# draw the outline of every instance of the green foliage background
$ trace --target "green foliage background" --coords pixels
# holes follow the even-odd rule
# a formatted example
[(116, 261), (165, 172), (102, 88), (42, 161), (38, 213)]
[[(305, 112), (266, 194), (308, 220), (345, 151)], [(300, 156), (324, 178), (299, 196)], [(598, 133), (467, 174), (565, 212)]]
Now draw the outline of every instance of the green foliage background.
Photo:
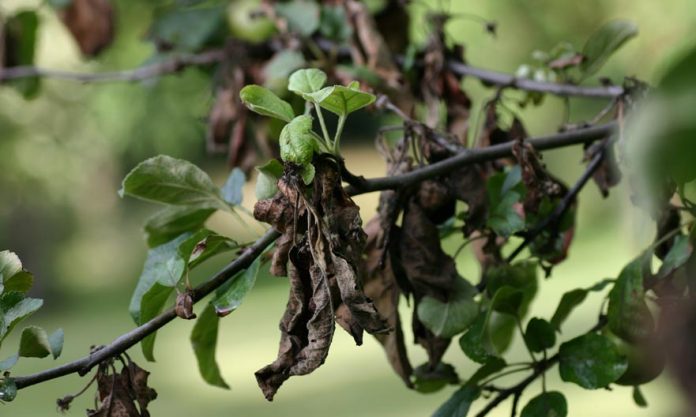
[[(0, 248), (11, 247), (37, 277), (37, 288), (46, 302), (44, 310), (30, 320), (51, 329), (62, 326), (67, 336), (62, 361), (84, 355), (91, 344), (105, 343), (132, 326), (127, 310), (131, 290), (140, 271), (146, 248), (140, 226), (153, 207), (130, 199), (120, 200), (116, 193), (122, 177), (140, 160), (162, 153), (192, 161), (207, 170), (221, 186), (227, 172), (224, 158), (205, 155), (205, 118), (212, 99), (208, 73), (194, 68), (179, 75), (139, 84), (82, 85), (67, 81), (45, 80), (43, 94), (28, 103), (10, 88), (0, 88)], [(329, 408), (334, 416), (354, 416), (359, 403), (369, 416), (426, 416), (451, 394), (451, 388), (427, 397), (408, 391), (392, 373), (379, 346), (369, 337), (360, 349), (344, 334), (338, 333), (327, 364), (309, 377), (296, 379), (270, 404), (263, 402), (252, 373), (276, 355), (277, 322), (283, 310), (287, 289), (285, 281), (262, 274), (254, 291), (235, 315), (222, 321), (218, 359), (232, 392), (213, 389), (201, 382), (187, 337), (193, 323), (178, 322), (159, 333), (158, 362), (146, 366), (161, 397), (150, 406), (154, 415), (318, 416)], [(602, 73), (612, 76), (633, 75), (654, 82), (669, 58), (686, 44), (696, 21), (696, 3), (688, 0), (636, 1), (625, 0), (570, 2), (547, 0), (503, 0), (495, 2), (452, 2), (453, 10), (483, 15), (499, 21), (498, 39), (491, 38), (475, 23), (459, 19), (448, 26), (449, 34), (466, 43), (468, 62), (481, 67), (513, 72), (535, 49), (548, 50), (564, 39), (579, 47), (601, 22), (617, 17), (635, 21), (641, 34), (613, 57)], [(592, 185), (580, 195), (579, 225), (571, 257), (554, 271), (554, 278), (544, 285), (532, 308), (532, 315), (550, 317), (563, 290), (590, 285), (609, 274), (614, 276), (653, 234), (651, 224), (630, 206), (624, 183), (604, 202)], [(47, 8), (41, 14), (39, 65), (86, 71), (132, 68), (151, 58), (152, 47), (142, 41), (152, 10), (148, 1), (117, 0), (119, 19), (117, 41), (98, 62), (82, 62), (70, 37)], [(572, 416), (668, 416), (678, 411), (681, 403), (667, 376), (643, 389), (651, 408), (641, 410), (632, 404), (630, 388), (617, 387), (615, 392), (582, 391), (579, 387), (564, 386)], [(81, 381), (73, 375), (23, 391), (11, 408), (14, 416), (48, 415), (56, 397), (77, 391)], [(382, 162), (373, 150), (369, 137), (346, 131), (345, 154), (350, 170), (369, 176), (382, 175)], [(561, 100), (548, 97), (546, 105), (522, 113), (532, 134), (548, 133), (562, 118)], [(547, 159), (551, 171), (571, 182), (582, 169), (577, 148), (549, 153)], [(569, 336), (592, 326), (600, 304), (594, 295), (564, 326)], [(221, 215), (211, 220), (234, 234), (254, 238), (262, 231), (254, 225), (243, 229), (231, 216)], [(576, 100), (571, 119), (580, 120), (598, 111), (603, 104)], [(38, 1), (2, 0), (0, 12), (38, 6)], [(445, 359), (468, 372), (471, 363), (453, 346)], [(491, 93), (472, 79), (465, 84), (478, 104)], [(47, 363), (24, 358), (15, 369), (20, 374), (44, 368)], [(467, 254), (460, 257), (458, 266), (466, 278), (478, 274)], [(377, 195), (358, 197), (365, 219), (372, 214)], [(91, 400), (83, 398), (74, 404), (71, 415), (81, 415)], [(245, 205), (253, 204), (253, 188), (246, 188)], [(512, 351), (523, 357), (523, 347), (518, 337)], [(196, 272), (199, 278), (213, 271), (212, 264)], [(421, 35), (423, 25), (416, 22), (413, 31)], [(552, 388), (558, 373), (554, 370), (548, 383)], [(535, 396), (539, 390), (532, 387), (524, 397)], [(508, 415), (505, 406), (492, 415)], [(452, 240), (449, 250), (453, 252), (458, 244)], [(132, 349), (137, 361), (140, 349)]]

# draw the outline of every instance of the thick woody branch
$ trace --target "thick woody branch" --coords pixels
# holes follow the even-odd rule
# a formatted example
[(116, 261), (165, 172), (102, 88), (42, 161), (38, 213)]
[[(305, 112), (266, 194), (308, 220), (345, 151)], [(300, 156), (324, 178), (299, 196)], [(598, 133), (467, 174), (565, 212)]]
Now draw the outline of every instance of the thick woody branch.
[[(176, 318), (175, 310), (169, 309), (146, 323), (120, 336), (104, 347), (85, 357), (58, 367), (27, 376), (14, 378), (19, 389), (74, 373), (83, 376), (101, 362), (119, 355)], [(490, 161), (512, 155), (512, 143), (477, 149), (465, 150), (461, 154), (402, 175), (364, 180), (360, 187), (349, 186), (347, 190), (352, 196), (381, 190), (398, 188), (441, 175), (463, 166)], [(233, 277), (238, 272), (246, 268), (272, 243), (281, 235), (274, 230), (269, 230), (266, 234), (249, 247), (237, 258), (216, 274), (208, 281), (195, 288), (193, 294), (194, 303), (199, 301)], [(612, 134), (615, 128), (613, 122), (600, 126), (527, 140), (537, 150), (546, 150), (599, 140)]]

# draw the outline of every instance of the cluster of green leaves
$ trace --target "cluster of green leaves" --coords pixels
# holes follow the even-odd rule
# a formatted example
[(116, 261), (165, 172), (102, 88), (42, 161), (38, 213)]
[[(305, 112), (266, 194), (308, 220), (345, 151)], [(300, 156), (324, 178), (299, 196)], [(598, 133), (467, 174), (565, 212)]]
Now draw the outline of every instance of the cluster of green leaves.
[[(174, 293), (181, 297), (190, 296), (189, 272), (214, 255), (240, 248), (238, 243), (204, 227), (206, 219), (218, 210), (238, 215), (235, 211), (242, 202), (242, 188), (246, 180), (243, 172), (238, 169), (233, 170), (222, 188), (218, 188), (207, 174), (190, 162), (165, 156), (158, 156), (140, 163), (124, 178), (120, 196), (128, 195), (148, 201), (167, 205), (147, 221), (145, 229), (150, 247), (145, 264), (131, 299), (129, 310), (136, 324), (141, 325), (160, 314)], [(219, 317), (229, 314), (237, 308), (248, 291), (253, 287), (258, 270), (260, 259), (231, 279), (228, 284), (217, 291), (198, 318), (191, 335), (191, 341), (203, 378), (211, 384), (226, 388), (227, 384), (222, 380), (215, 358), (218, 323)], [(147, 360), (154, 360), (155, 332), (141, 341), (143, 352)]]
[[(29, 297), (26, 295), (33, 286), (33, 275), (24, 269), (20, 260), (15, 253), (6, 250), (0, 252), (0, 346), (18, 324), (41, 308), (43, 300)], [(28, 326), (22, 330), (18, 351), (0, 362), (0, 373), (4, 373), (10, 370), (18, 361), (20, 357), (33, 358), (43, 358), (50, 355), (55, 359), (61, 354), (64, 337), (63, 329), (59, 329), (49, 335), (43, 328), (35, 326)], [(0, 401), (11, 401), (15, 398), (17, 389), (12, 378), (6, 374), (0, 377)]]
[[(531, 55), (533, 62), (525, 64), (519, 66), (516, 72), (516, 78), (531, 79), (542, 82), (568, 82), (575, 83), (580, 82), (596, 74), (612, 55), (629, 40), (638, 35), (638, 28), (633, 22), (622, 20), (613, 20), (604, 24), (588, 38), (581, 50), (577, 50), (571, 43), (565, 42), (559, 44), (549, 51), (534, 50)], [(540, 105), (545, 95), (537, 92), (529, 92), (525, 97), (523, 104), (531, 103), (535, 105)]]
[[(310, 68), (297, 70), (289, 76), (288, 90), (301, 97), (306, 102), (304, 115), (296, 115), (292, 106), (268, 89), (258, 85), (246, 85), (240, 92), (241, 101), (251, 110), (261, 115), (274, 118), (285, 123), (280, 134), (280, 154), (283, 162), (293, 164), (301, 168), (301, 175), (305, 184), (311, 184), (315, 171), (311, 162), (315, 152), (328, 152), (340, 158), (340, 141), (347, 118), (350, 114), (375, 102), (375, 96), (361, 90), (358, 82), (353, 82), (346, 86), (339, 85), (325, 86), (328, 77), (322, 70)], [(282, 173), (281, 164), (277, 161), (271, 161), (257, 169), (259, 174), (256, 191), (259, 199), (271, 198), (277, 191), (276, 184)], [(333, 136), (329, 134), (324, 116), (323, 110), (327, 110), (338, 118), (337, 128)], [(313, 130), (313, 118), (310, 114), (313, 109), (321, 127), (321, 136)]]

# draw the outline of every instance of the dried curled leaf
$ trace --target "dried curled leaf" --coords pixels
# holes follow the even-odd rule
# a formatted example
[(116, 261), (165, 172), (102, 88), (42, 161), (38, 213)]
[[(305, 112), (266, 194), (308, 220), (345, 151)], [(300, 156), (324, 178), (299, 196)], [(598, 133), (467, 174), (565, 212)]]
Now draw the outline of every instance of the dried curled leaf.
[(113, 8), (108, 0), (72, 0), (69, 6), (64, 9), (60, 12), (61, 19), (73, 36), (83, 54), (92, 57), (97, 55), (112, 43), (114, 35), (115, 16)]
[(145, 371), (129, 359), (127, 364), (122, 369), (120, 373), (110, 372), (113, 367), (110, 363), (101, 363), (96, 378), (98, 386), (97, 393), (97, 408), (93, 410), (87, 410), (87, 417), (149, 417), (148, 404), (157, 397), (156, 391), (148, 386), (147, 380), (150, 372)]

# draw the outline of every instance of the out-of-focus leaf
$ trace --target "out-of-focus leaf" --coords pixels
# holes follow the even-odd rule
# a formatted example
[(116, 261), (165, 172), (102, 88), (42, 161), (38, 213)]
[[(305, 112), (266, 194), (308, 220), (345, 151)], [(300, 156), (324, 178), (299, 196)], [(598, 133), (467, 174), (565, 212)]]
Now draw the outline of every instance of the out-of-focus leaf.
[[(4, 63), (6, 67), (23, 66), (30, 66), (34, 64), (35, 53), (37, 44), (39, 20), (37, 13), (33, 11), (26, 10), (8, 18), (4, 24), (5, 34)], [(39, 77), (28, 77), (9, 81), (8, 84), (14, 88), (26, 99), (31, 99), (37, 96), (39, 92), (41, 82)]]
[(478, 312), (478, 305), (473, 298), (476, 293), (475, 288), (465, 280), (458, 279), (448, 301), (444, 302), (430, 296), (426, 296), (419, 302), (417, 310), (418, 317), (429, 330), (439, 337), (450, 338), (464, 331), (473, 323), (477, 316)]
[(52, 353), (51, 345), (49, 341), (47, 333), (42, 328), (34, 326), (29, 326), (22, 331), (19, 348), (19, 357), (27, 357), (42, 358), (47, 356)]
[(582, 53), (584, 59), (580, 65), (580, 68), (586, 77), (591, 75), (598, 71), (605, 62), (627, 41), (638, 35), (638, 28), (633, 22), (622, 20), (613, 20), (600, 27), (597, 31), (593, 33), (584, 46)]
[(256, 168), (258, 174), (255, 191), (257, 200), (262, 200), (272, 198), (278, 191), (277, 182), (283, 174), (284, 169), (282, 163), (275, 159), (271, 159), (265, 164)]
[(48, 339), (51, 349), (51, 353), (54, 359), (57, 359), (61, 355), (63, 347), (64, 341), (64, 333), (63, 329), (58, 329), (48, 337)]
[(281, 132), (280, 137), (280, 152), (282, 160), (286, 162), (291, 162), (301, 166), (305, 166), (311, 162), (316, 147), (314, 138), (312, 134), (312, 116), (302, 115), (296, 117), (285, 126)]
[(246, 181), (246, 177), (243, 171), (238, 168), (234, 168), (231, 172), (226, 182), (221, 191), (224, 199), (233, 206), (239, 205), (242, 203), (243, 195), (242, 190)]
[(340, 5), (323, 5), (321, 9), (319, 31), (325, 37), (340, 43), (345, 42), (352, 36), (353, 31), (344, 7)]
[(524, 186), (521, 180), (521, 172), (519, 166), (516, 166), (506, 173), (501, 173), (494, 175), (489, 178), (486, 186), (489, 204), (489, 216), (487, 220), (487, 226), (500, 235), (506, 237), (525, 229), (525, 222), (516, 207), (522, 200), (524, 196)]
[(657, 274), (660, 277), (666, 277), (674, 271), (686, 263), (689, 259), (693, 251), (693, 248), (689, 240), (689, 237), (684, 235), (680, 235), (675, 238), (674, 244), (665, 257), (661, 266)]
[(644, 408), (648, 406), (647, 400), (645, 398), (639, 386), (634, 386), (633, 388), (632, 397), (636, 405), (637, 405), (642, 408)]
[(216, 297), (212, 303), (215, 313), (220, 317), (228, 315), (239, 307), (246, 296), (255, 284), (260, 266), (260, 258), (258, 258), (246, 269), (238, 273), (216, 292)]
[(229, 385), (224, 380), (221, 375), (220, 370), (215, 358), (218, 334), (218, 329), (219, 319), (214, 310), (213, 306), (210, 303), (203, 311), (197, 320), (191, 334), (190, 340), (197, 359), (199, 370), (202, 377), (209, 384), (223, 388), (229, 389)]
[(459, 378), (453, 366), (444, 362), (440, 362), (433, 368), (432, 364), (426, 363), (417, 367), (413, 371), (413, 385), (415, 390), (422, 393), (431, 393), (439, 391), (447, 385), (459, 383)]
[(208, 175), (195, 165), (187, 161), (170, 157), (165, 155), (160, 155), (141, 162), (125, 177), (122, 183), (122, 187), (119, 191), (120, 196), (128, 195), (145, 200), (176, 205), (193, 206), (200, 208), (221, 209), (226, 210), (230, 208), (227, 203), (222, 197), (220, 191), (214, 184)]
[(306, 63), (303, 54), (295, 50), (282, 50), (275, 54), (266, 64), (263, 69), (264, 82), (264, 86), (280, 94), (284, 90), (288, 87), (288, 77), (296, 70), (303, 67)]
[(279, 119), (286, 122), (290, 122), (295, 116), (291, 105), (277, 96), (272, 92), (266, 88), (256, 85), (246, 85), (240, 92), (240, 97), (243, 103), (251, 110), (262, 115)]
[(458, 390), (444, 403), (436, 410), (432, 417), (466, 417), (472, 404), (480, 395), (480, 391), (476, 386), (465, 385)]
[(513, 316), (517, 316), (521, 308), (524, 298), (524, 294), (521, 290), (508, 286), (503, 286), (497, 290), (491, 306), (494, 311)]
[(607, 310), (608, 325), (612, 332), (624, 340), (635, 343), (644, 340), (652, 334), (654, 329), (654, 320), (645, 301), (645, 292), (643, 286), (643, 257), (640, 257), (627, 265), (621, 272), (609, 294), (609, 302)]
[(621, 355), (614, 344), (607, 337), (594, 333), (588, 333), (564, 343), (559, 347), (559, 372), (563, 381), (572, 382), (586, 389), (596, 389), (603, 388), (615, 381), (626, 371), (628, 364), (625, 356)]
[(537, 318), (533, 318), (528, 322), (524, 337), (527, 345), (532, 352), (541, 352), (554, 346), (556, 341), (555, 329), (550, 323), (543, 319)]
[(491, 312), (491, 308), (480, 312), (476, 319), (469, 329), (465, 332), (459, 340), (459, 344), (463, 352), (472, 360), (478, 363), (484, 364), (494, 355), (492, 346), (488, 338), (487, 327)]
[(217, 210), (209, 208), (201, 208), (194, 206), (169, 206), (157, 212), (147, 220), (144, 227), (147, 237), (147, 242), (149, 247), (153, 247), (158, 246), (167, 242), (186, 232), (192, 232), (203, 227), (206, 220)]
[(225, 8), (220, 6), (207, 8), (174, 8), (154, 18), (149, 33), (149, 38), (166, 49), (174, 48), (178, 50), (194, 52), (199, 50), (221, 33), (226, 31)]
[[(0, 373), (6, 371), (10, 369), (18, 362), (19, 356), (18, 354), (15, 354), (2, 361), (0, 361)], [(1, 401), (3, 399), (1, 398), (0, 398)]]
[(295, 32), (306, 37), (311, 35), (319, 28), (320, 18), (320, 10), (317, 2), (306, 0), (292, 0), (285, 3), (276, 3), (275, 8), (278, 15), (286, 19), (290, 31)]
[(551, 319), (550, 324), (555, 327), (556, 330), (560, 332), (560, 329), (563, 322), (569, 317), (573, 310), (583, 302), (590, 291), (601, 291), (614, 280), (606, 279), (587, 289), (580, 288), (569, 291), (563, 294), (558, 306)]
[(521, 417), (563, 417), (567, 416), (567, 401), (562, 393), (555, 391), (549, 391), (538, 395), (529, 401), (522, 410)]
[(505, 368), (507, 362), (503, 359), (495, 356), (490, 356), (486, 361), (471, 377), (467, 382), (468, 385), (475, 385), (487, 377), (496, 373), (500, 371)]
[(114, 38), (115, 28), (115, 12), (109, 0), (70, 0), (68, 5), (59, 10), (59, 14), (61, 19), (74, 38), (82, 54), (91, 57), (97, 56), (102, 51), (111, 44)]

